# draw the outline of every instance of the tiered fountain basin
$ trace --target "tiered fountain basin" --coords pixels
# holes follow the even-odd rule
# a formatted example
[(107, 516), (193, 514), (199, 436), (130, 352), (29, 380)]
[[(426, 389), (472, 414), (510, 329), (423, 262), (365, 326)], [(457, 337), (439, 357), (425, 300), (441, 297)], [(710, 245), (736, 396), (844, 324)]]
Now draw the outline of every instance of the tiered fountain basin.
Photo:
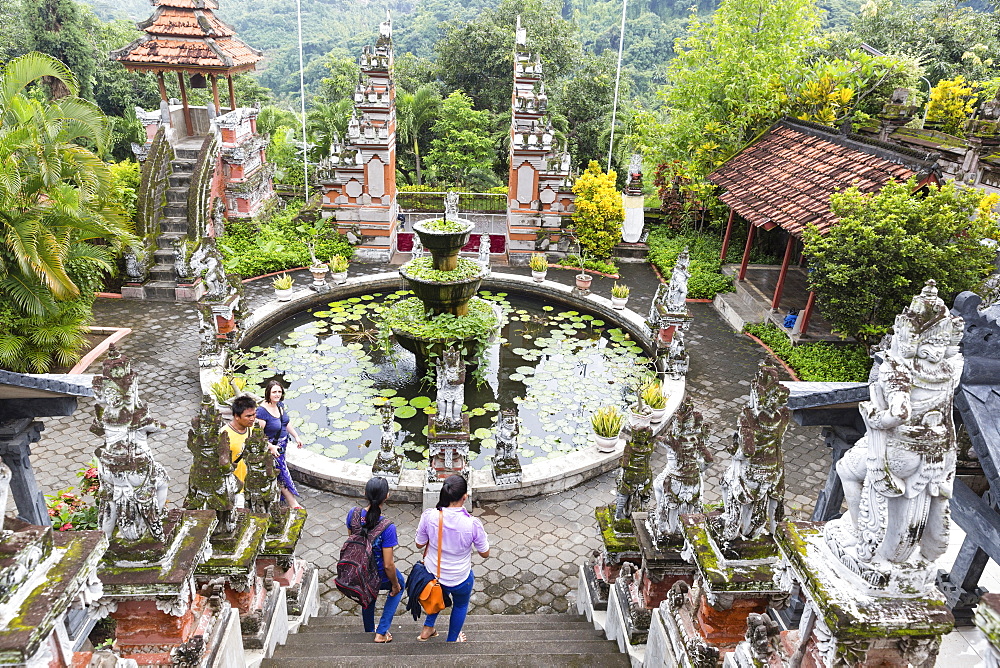
[[(610, 300), (596, 295), (580, 296), (561, 284), (494, 272), (481, 281), (481, 296), (488, 304), (505, 307), (508, 321), (488, 351), (481, 371), (487, 381), (477, 390), (471, 368), (465, 390), (473, 437), (471, 482), (475, 496), (486, 501), (519, 498), (561, 491), (616, 467), (625, 445), (621, 440), (613, 452), (601, 453), (593, 443), (588, 420), (593, 409), (610, 402), (625, 407), (631, 398), (624, 392), (627, 383), (648, 368), (650, 334), (643, 318), (630, 310), (613, 310)], [(278, 375), (289, 387), (287, 403), (307, 447), (288, 449), (288, 461), (294, 477), (305, 484), (337, 493), (358, 495), (371, 475), (371, 460), (377, 452), (380, 431), (374, 405), (385, 400), (396, 407), (397, 441), (407, 459), (394, 498), (412, 502), (421, 501), (427, 457), (420, 432), (434, 406), (434, 387), (419, 386), (424, 370), (418, 368), (414, 354), (395, 344), (395, 366), (359, 324), (373, 308), (404, 301), (398, 273), (349, 278), (347, 283), (323, 294), (301, 289), (289, 302), (272, 302), (256, 310), (245, 325), (241, 348), (274, 367), (255, 370), (257, 382)], [(520, 420), (523, 480), (519, 485), (495, 486), (489, 466), (498, 409), (517, 406)], [(668, 400), (664, 427), (684, 396), (684, 380), (663, 383)], [(221, 369), (203, 369), (203, 388), (221, 375)]]

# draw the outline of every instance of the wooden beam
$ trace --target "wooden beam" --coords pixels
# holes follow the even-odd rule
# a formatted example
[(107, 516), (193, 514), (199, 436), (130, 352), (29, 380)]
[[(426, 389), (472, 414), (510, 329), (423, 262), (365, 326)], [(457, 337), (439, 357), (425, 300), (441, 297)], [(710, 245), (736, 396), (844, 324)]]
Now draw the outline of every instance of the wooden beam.
[(162, 70), (157, 73), (157, 80), (162, 102), (168, 102), (168, 96), (165, 84), (164, 76)]
[(951, 515), (954, 520), (965, 532), (968, 540), (988, 555), (992, 560), (1000, 562), (1000, 514), (977, 495), (962, 481), (962, 480), (955, 478), (951, 506)]
[(186, 136), (193, 136), (193, 130), (191, 116), (183, 73), (181, 72), (177, 72), (179, 86), (182, 98), (183, 114), (186, 126), (185, 131)]
[(230, 107), (230, 111), (235, 110), (236, 106), (236, 97), (234, 87), (233, 79), (233, 75), (231, 74), (227, 76), (229, 96)]
[(218, 87), (217, 75), (213, 73), (210, 76), (212, 88), (213, 97), (213, 101), (215, 109), (216, 115), (220, 115), (221, 111), (220, 99)]
[(745, 280), (746, 273), (755, 234), (756, 226), (749, 222), (749, 228), (744, 252), (737, 280), (741, 281)]
[(729, 245), (734, 219), (735, 212), (734, 209), (730, 208), (729, 213), (728, 220), (722, 244), (722, 247), (720, 255), (720, 261), (724, 263), (725, 261)]
[(779, 309), (785, 281), (796, 241), (795, 236), (789, 233), (785, 251), (776, 287), (774, 293), (771, 306), (774, 311)]
[(802, 313), (799, 314), (799, 318), (801, 323), (799, 329), (799, 334), (803, 335), (806, 333), (815, 303), (815, 292), (810, 291), (808, 297), (806, 305)]

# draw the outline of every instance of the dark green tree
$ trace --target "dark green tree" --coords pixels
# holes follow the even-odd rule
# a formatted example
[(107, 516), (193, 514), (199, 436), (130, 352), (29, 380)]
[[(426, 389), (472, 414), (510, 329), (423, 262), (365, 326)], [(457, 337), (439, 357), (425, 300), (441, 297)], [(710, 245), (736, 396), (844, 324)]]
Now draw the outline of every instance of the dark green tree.
[(492, 120), (489, 111), (473, 111), (471, 98), (456, 90), (443, 100), (438, 117), (432, 128), (434, 138), (425, 160), (427, 166), (433, 169), (436, 182), (443, 185), (457, 185), (465, 187), (490, 187), (495, 179), (490, 172), (492, 168), (494, 138), (490, 135)]
[[(89, 34), (96, 29), (96, 21), (90, 11), (77, 4), (74, 0), (23, 0), (23, 18), (27, 34), (26, 46), (28, 50), (45, 53), (64, 63), (74, 74), (79, 84), (80, 97), (91, 98), (96, 64), (94, 44)], [(62, 80), (56, 77), (47, 77), (45, 81), (53, 98), (65, 97), (70, 91)]]

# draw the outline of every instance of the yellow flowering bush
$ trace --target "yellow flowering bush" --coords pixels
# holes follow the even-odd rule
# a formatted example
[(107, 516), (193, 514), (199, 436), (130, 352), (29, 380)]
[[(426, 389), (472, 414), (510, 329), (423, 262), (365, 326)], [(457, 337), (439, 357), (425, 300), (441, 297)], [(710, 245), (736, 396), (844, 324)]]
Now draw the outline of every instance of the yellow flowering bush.
[(576, 235), (585, 252), (592, 257), (604, 258), (609, 256), (613, 248), (621, 239), (622, 225), (624, 214), (621, 195), (616, 188), (616, 173), (612, 171), (604, 173), (597, 162), (592, 160), (585, 171), (576, 181), (572, 190), (577, 196), (575, 200), (575, 211), (572, 216)]
[(977, 85), (973, 82), (967, 82), (962, 76), (958, 76), (953, 79), (947, 80), (942, 80), (931, 90), (926, 119), (928, 123), (940, 123), (942, 131), (951, 134), (956, 134), (960, 131), (963, 124), (972, 114), (975, 110), (978, 97), (977, 92)]

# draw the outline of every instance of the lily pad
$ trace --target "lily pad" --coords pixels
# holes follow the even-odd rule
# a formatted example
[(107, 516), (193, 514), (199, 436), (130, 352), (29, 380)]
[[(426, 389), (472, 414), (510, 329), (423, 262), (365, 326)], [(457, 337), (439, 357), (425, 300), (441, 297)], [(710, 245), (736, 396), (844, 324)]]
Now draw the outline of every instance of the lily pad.
[(473, 437), (477, 439), (483, 439), (488, 438), (492, 435), (492, 431), (488, 429), (484, 428), (477, 428), (472, 434)]
[(417, 411), (414, 407), (408, 405), (404, 406), (400, 406), (395, 409), (395, 414), (397, 418), (404, 419), (410, 418), (416, 415)]
[(429, 397), (425, 396), (419, 396), (415, 397), (409, 401), (410, 406), (419, 409), (423, 409), (431, 405), (432, 401)]

